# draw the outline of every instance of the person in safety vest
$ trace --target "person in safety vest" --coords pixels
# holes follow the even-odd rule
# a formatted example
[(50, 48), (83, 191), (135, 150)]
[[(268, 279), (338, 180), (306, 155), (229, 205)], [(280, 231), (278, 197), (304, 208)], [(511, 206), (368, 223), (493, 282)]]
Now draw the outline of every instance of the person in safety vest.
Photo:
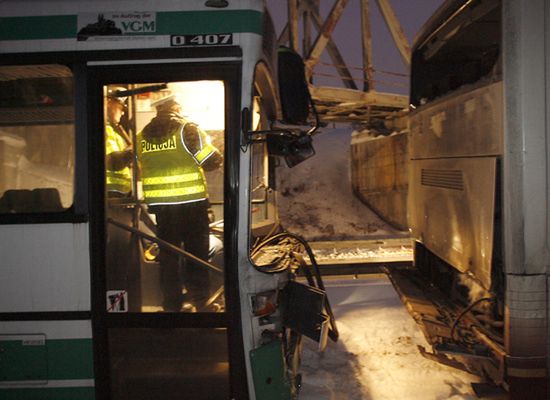
[(105, 128), (106, 164), (106, 186), (107, 192), (110, 197), (125, 196), (131, 192), (132, 186), (132, 176), (130, 168), (132, 160), (132, 151), (129, 137), (120, 123), (121, 118), (125, 110), (125, 98), (115, 96), (116, 92), (124, 91), (124, 88), (116, 88), (109, 91), (106, 110), (107, 114), (107, 123)]
[[(132, 162), (131, 142), (120, 122), (126, 107), (125, 98), (119, 96), (120, 92), (127, 91), (122, 87), (110, 87), (107, 94), (105, 107), (106, 121), (104, 134), (105, 138), (105, 170), (106, 180), (105, 184), (106, 194), (110, 201), (107, 202), (106, 217), (110, 218), (126, 225), (132, 225), (133, 215), (133, 209), (117, 203), (117, 198), (125, 199), (132, 191), (132, 176), (130, 167)], [(125, 289), (128, 294), (128, 302), (124, 305), (126, 311), (141, 311), (141, 305), (140, 292), (137, 283), (135, 261), (128, 249), (132, 248), (133, 238), (131, 234), (111, 224), (107, 224), (106, 261), (106, 278), (107, 290), (116, 290)]]
[[(150, 212), (156, 215), (158, 237), (177, 246), (183, 245), (184, 249), (199, 258), (207, 261), (209, 250), (209, 205), (207, 187), (204, 172), (219, 168), (223, 161), (221, 153), (211, 143), (209, 136), (195, 124), (185, 119), (181, 114), (182, 108), (172, 95), (154, 103), (157, 114), (137, 136), (137, 155), (141, 170), (144, 200)], [(210, 294), (209, 270), (186, 259), (181, 280), (179, 272), (179, 255), (161, 249), (158, 259), (160, 264), (164, 311), (195, 311), (197, 306), (204, 305)], [(182, 294), (183, 284), (187, 292)]]

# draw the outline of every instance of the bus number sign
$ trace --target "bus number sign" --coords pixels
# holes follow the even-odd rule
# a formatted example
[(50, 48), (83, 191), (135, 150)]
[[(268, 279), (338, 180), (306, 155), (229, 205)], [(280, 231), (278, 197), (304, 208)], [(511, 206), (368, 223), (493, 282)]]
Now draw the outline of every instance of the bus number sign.
[(196, 35), (171, 35), (171, 47), (194, 46), (212, 46), (229, 45), (233, 44), (233, 38), (232, 34), (200, 34)]

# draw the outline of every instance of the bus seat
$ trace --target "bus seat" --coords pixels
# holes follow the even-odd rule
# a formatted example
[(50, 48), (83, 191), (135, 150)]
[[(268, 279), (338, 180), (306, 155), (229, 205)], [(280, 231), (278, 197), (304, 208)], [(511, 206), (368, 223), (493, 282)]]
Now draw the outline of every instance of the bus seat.
[(4, 214), (25, 213), (58, 212), (63, 211), (63, 207), (60, 200), (60, 196), (58, 190), (54, 188), (40, 188), (35, 190), (23, 189), (15, 189), (7, 190), (0, 199), (0, 213)]
[(38, 188), (33, 190), (34, 202), (35, 202), (36, 212), (60, 212), (64, 210), (61, 202), (60, 195), (58, 189), (54, 188)]

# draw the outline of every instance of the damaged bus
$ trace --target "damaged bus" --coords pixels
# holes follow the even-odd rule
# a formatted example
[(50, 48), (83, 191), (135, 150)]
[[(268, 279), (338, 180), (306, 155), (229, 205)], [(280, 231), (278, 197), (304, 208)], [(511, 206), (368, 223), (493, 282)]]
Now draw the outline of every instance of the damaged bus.
[[(287, 49), (279, 49), (269, 15), (262, 0), (209, 1), (51, 1), (0, 1), (0, 242), (2, 257), (0, 269), (0, 398), (5, 399), (180, 399), (296, 399), (300, 385), (299, 363), (302, 334), (318, 341), (321, 350), (329, 338), (337, 340), (337, 331), (314, 259), (307, 268), (304, 259), (314, 255), (301, 238), (283, 231), (278, 223), (274, 178), (275, 166), (285, 161), (290, 167), (314, 154), (310, 139), (316, 124), (300, 57)], [(152, 193), (162, 196), (197, 194), (202, 202), (208, 189), (208, 254), (201, 258), (186, 249), (186, 243), (172, 243), (161, 238), (158, 217), (143, 199)], [(200, 135), (194, 151), (181, 137), (145, 146), (140, 136), (167, 99), (175, 99), (181, 107), (181, 118), (191, 122)], [(169, 177), (150, 176), (142, 169), (146, 154), (167, 151), (161, 162), (172, 159), (168, 152), (177, 148), (193, 157), (200, 167)], [(190, 289), (185, 283), (194, 267), (207, 276), (204, 300), (174, 310), (163, 303), (163, 286), (177, 284), (183, 298)], [(203, 167), (212, 147), (223, 157), (223, 166), (208, 172)], [(165, 278), (159, 260), (168, 255), (177, 260), (175, 274)], [(206, 184), (199, 189), (177, 184), (201, 178)], [(300, 268), (306, 277), (305, 285), (293, 279)], [(119, 105), (117, 117), (111, 116), (110, 101)], [(122, 167), (115, 167), (118, 152), (126, 162)]]
[[(435, 353), (427, 355), (445, 363), (467, 369), (491, 380), (507, 390), (512, 398), (548, 399), (550, 355), (548, 239), (548, 84), (548, 21), (550, 11), (544, 1), (447, 0), (428, 21), (415, 40), (412, 56), (411, 87), (409, 194), (409, 224), (415, 245), (414, 256), (416, 275), (391, 273), (393, 280), (432, 344)], [(422, 293), (414, 292), (418, 286), (423, 288)]]

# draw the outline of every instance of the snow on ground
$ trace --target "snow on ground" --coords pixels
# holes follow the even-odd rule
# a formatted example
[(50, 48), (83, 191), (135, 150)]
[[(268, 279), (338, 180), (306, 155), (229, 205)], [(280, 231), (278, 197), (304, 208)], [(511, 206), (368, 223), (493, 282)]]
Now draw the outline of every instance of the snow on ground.
[[(475, 399), (469, 382), (477, 381), (477, 377), (424, 358), (417, 349), (418, 344), (430, 349), (421, 331), (404, 307), (388, 279), (382, 276), (345, 281), (326, 278), (325, 283), (341, 337), (337, 343), (330, 342), (324, 353), (318, 353), (314, 342), (305, 338), (302, 365), (303, 383), (300, 400), (443, 400)], [(291, 169), (282, 166), (278, 169), (279, 209), (282, 225), (288, 230), (312, 241), (363, 239), (404, 235), (386, 224), (352, 194), (350, 179), (350, 152), (351, 128), (327, 130), (314, 137), (316, 156)], [(339, 257), (331, 253), (330, 257)]]
[(401, 302), (388, 279), (384, 276), (370, 277), (352, 280), (325, 279), (327, 291), (335, 316), (340, 338), (337, 343), (330, 341), (324, 353), (317, 353), (316, 343), (304, 338), (304, 352), (302, 358), (303, 384), (299, 400), (443, 400), (476, 399), (469, 383), (480, 381), (476, 376), (443, 365), (425, 358), (419, 352), (417, 346), (429, 347), (422, 333)]
[(380, 260), (389, 261), (408, 261), (413, 259), (413, 251), (410, 239), (401, 240), (395, 244), (392, 240), (387, 239), (383, 241), (377, 240), (374, 248), (369, 241), (342, 241), (336, 246), (321, 248), (319, 247), (325, 243), (333, 244), (333, 242), (318, 242), (312, 243), (312, 247), (316, 261), (320, 264), (337, 264), (341, 262), (363, 263), (370, 262), (379, 262)]
[(313, 143), (316, 155), (291, 169), (283, 163), (278, 169), (279, 212), (283, 226), (289, 231), (302, 236), (308, 240), (336, 240), (360, 238), (367, 236), (393, 236), (399, 233), (383, 221), (363, 203), (353, 195), (350, 178), (350, 156), (351, 128), (340, 128), (336, 129), (326, 129), (321, 133), (314, 136)]

